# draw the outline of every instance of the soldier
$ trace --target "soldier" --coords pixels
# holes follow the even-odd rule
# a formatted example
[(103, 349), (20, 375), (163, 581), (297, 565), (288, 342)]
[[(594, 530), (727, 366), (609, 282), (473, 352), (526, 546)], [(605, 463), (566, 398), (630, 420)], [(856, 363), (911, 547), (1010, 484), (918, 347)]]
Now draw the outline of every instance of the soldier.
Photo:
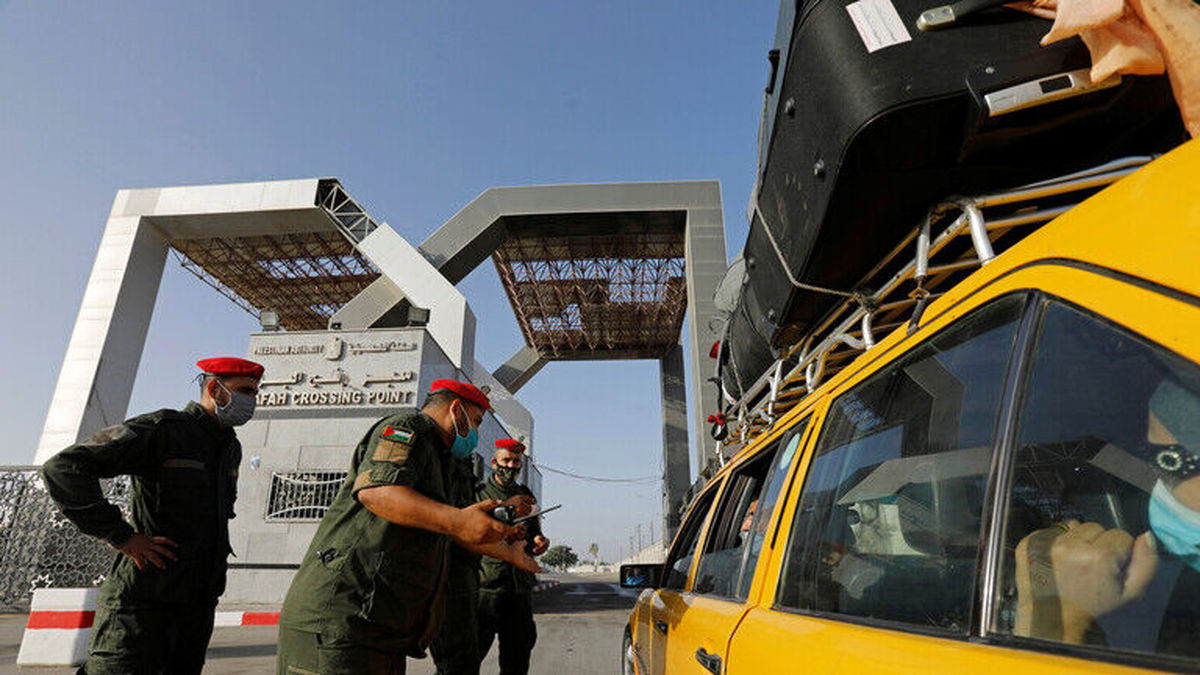
[(371, 427), (354, 452), (350, 474), (320, 524), (285, 599), (280, 620), (277, 673), (404, 673), (406, 656), (421, 657), (441, 622), (447, 578), (450, 539), (476, 552), (496, 556), (532, 572), (540, 569), (520, 544), (506, 544), (519, 530), (499, 522), (489, 513), (501, 502), (486, 499), (461, 509), (451, 505), (457, 481), (452, 468), (452, 458), (469, 458), (478, 440), (478, 427), (489, 404), (486, 394), (470, 384), (451, 380), (436, 380), (420, 412), (388, 416)]
[[(478, 612), (480, 660), (488, 653), (494, 637), (498, 635), (500, 675), (522, 675), (528, 671), (531, 652), (536, 641), (536, 628), (532, 614), (531, 593), (536, 581), (534, 574), (492, 557), (484, 557), (480, 576)], [(517, 482), (525, 449), (523, 444), (513, 439), (502, 439), (495, 442), (496, 449), (491, 464), (493, 471), (491, 478), (480, 485), (476, 492), (476, 499), (506, 500), (518, 496), (533, 497), (529, 488)], [(527, 551), (533, 555), (540, 555), (549, 547), (549, 541), (542, 535), (537, 518), (527, 521)]]
[[(120, 551), (101, 589), (88, 659), (78, 672), (123, 674), (200, 673), (213, 626), (214, 608), (224, 589), (229, 546), (228, 525), (233, 509), (241, 447), (232, 428), (248, 421), (254, 413), (262, 366), (239, 358), (213, 358), (196, 363), (202, 371), (201, 402), (191, 402), (181, 411), (162, 409), (102, 430), (87, 440), (63, 450), (45, 463), (41, 472), (48, 491), (65, 516), (84, 533), (102, 539)], [(119, 509), (104, 499), (99, 479), (132, 475), (132, 524), (125, 521)]]
[[(437, 635), (430, 644), (430, 650), (439, 675), (478, 675), (480, 668), (477, 614), (480, 555), (454, 543), (451, 548), (443, 623)], [(464, 507), (474, 503), (477, 483), (472, 457), (454, 460), (455, 489), (452, 498), (454, 506)], [(505, 502), (516, 507), (516, 515), (526, 515), (534, 504), (532, 497), (519, 496)]]
[[(479, 564), (479, 555), (456, 544), (451, 547), (443, 622), (438, 633), (430, 645), (430, 651), (437, 668), (437, 675), (478, 675), (479, 671), (476, 612)], [(454, 460), (452, 470), (455, 475), (455, 494), (451, 495), (453, 505), (461, 507), (476, 502), (474, 494), (476, 481), (471, 457)]]

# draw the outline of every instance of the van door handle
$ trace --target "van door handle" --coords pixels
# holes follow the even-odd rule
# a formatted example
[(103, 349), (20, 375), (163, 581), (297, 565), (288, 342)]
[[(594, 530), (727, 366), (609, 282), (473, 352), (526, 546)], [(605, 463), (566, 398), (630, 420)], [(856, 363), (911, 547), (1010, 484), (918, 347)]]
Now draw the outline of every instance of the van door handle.
[(720, 675), (721, 671), (722, 663), (720, 656), (715, 654), (709, 654), (702, 646), (696, 650), (695, 656), (696, 660), (707, 670), (715, 675)]
[(666, 634), (668, 631), (668, 625), (666, 621), (660, 620), (655, 620), (654, 623), (655, 628), (662, 634)]

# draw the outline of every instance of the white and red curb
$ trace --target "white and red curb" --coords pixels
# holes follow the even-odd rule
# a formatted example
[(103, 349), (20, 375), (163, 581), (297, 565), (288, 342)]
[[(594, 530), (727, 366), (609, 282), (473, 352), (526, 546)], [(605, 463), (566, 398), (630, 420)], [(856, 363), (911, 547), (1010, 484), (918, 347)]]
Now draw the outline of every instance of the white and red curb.
[(266, 626), (278, 625), (280, 612), (276, 611), (217, 611), (214, 616), (214, 627)]
[[(86, 659), (88, 644), (95, 619), (98, 588), (73, 588), (68, 589), (38, 589), (34, 591), (29, 615), (17, 659), (18, 666), (77, 666)], [(278, 624), (280, 612), (276, 611), (217, 611), (214, 616), (214, 627), (273, 626)], [(559, 580), (550, 579), (539, 582), (532, 590), (540, 592), (559, 585)]]
[[(95, 619), (98, 588), (75, 588), (70, 589), (38, 589), (34, 591), (29, 615), (17, 659), (18, 666), (77, 666), (86, 659), (88, 644)], [(278, 624), (279, 611), (217, 611), (214, 616), (214, 627), (273, 626)]]
[(88, 642), (94, 621), (98, 588), (80, 589), (38, 589), (34, 591), (29, 615), (16, 663), (20, 666), (70, 666), (79, 664), (86, 658)]

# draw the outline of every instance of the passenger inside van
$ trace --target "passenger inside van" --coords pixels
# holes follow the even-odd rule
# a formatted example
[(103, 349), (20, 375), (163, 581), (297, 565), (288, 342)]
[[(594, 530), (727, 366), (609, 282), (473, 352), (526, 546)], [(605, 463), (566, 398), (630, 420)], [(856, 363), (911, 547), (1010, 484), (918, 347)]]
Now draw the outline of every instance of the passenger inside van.
[(1200, 640), (1196, 639), (1200, 616), (1200, 394), (1168, 374), (1147, 399), (1144, 438), (1128, 451), (1107, 443), (1087, 463), (1119, 479), (1127, 494), (1112, 488), (1101, 496), (1125, 527), (1067, 517), (1025, 536), (1015, 549), (1016, 614), (1012, 629), (1015, 635), (1076, 644), (1093, 644), (1129, 650), (1185, 656), (1200, 656)]
[(731, 581), (736, 579), (746, 545), (751, 545), (752, 554), (756, 556), (761, 546), (762, 540), (761, 532), (757, 537), (752, 537), (751, 533), (758, 500), (756, 499), (749, 503), (736, 535), (724, 546), (705, 554), (701, 569), (698, 573), (695, 584), (697, 592), (711, 593), (716, 592), (727, 595), (733, 591)]
[(826, 416), (792, 524), (777, 604), (806, 611), (907, 624), (943, 634), (961, 635), (968, 631), (988, 470), (1001, 395), (1024, 296), (1008, 296), (979, 309), (834, 399)]

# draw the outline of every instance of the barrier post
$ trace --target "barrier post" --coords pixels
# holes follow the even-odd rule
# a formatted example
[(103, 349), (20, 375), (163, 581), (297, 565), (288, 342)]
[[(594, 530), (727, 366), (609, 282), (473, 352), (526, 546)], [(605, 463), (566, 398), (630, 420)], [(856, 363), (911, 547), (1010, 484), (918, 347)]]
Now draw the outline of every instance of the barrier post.
[(78, 588), (56, 589), (47, 588), (34, 590), (29, 617), (16, 661), (18, 666), (77, 666), (86, 659), (88, 643), (93, 628), (98, 592), (98, 588)]

